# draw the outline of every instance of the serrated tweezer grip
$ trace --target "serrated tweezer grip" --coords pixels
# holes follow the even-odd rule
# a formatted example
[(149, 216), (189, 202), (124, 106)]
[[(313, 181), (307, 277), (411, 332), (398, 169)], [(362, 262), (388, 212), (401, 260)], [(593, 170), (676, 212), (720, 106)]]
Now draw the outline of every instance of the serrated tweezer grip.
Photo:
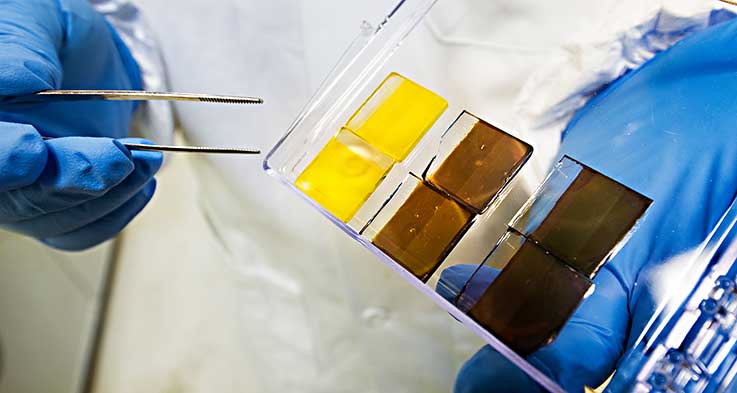
[(263, 104), (263, 99), (255, 97), (202, 94), (139, 91), (119, 90), (49, 90), (32, 94), (5, 98), (4, 102), (13, 103), (32, 103), (62, 101), (77, 101), (96, 100), (119, 101), (149, 101), (153, 100), (197, 102), (231, 104)]
[(130, 150), (158, 151), (165, 152), (188, 153), (217, 154), (255, 155), (260, 154), (260, 150), (241, 148), (226, 148), (214, 147), (192, 146), (178, 146), (156, 145), (152, 145), (128, 143), (123, 143), (124, 146)]

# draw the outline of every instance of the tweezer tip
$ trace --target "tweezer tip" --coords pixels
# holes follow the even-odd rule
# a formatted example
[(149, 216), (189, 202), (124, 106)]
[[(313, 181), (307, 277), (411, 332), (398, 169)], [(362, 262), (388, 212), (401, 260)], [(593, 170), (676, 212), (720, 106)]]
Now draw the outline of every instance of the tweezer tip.
[(236, 97), (232, 98), (228, 97), (200, 97), (199, 101), (203, 102), (212, 103), (238, 104), (263, 104), (264, 100), (260, 98), (242, 98)]

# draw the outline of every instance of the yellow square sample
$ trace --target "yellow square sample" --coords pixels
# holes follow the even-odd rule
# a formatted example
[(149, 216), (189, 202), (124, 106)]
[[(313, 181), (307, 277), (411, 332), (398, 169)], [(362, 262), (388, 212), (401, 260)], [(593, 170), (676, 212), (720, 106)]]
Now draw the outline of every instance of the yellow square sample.
[(447, 108), (448, 104), (446, 100), (429, 90), (411, 81), (396, 73), (391, 73), (349, 121), (346, 127), (364, 140), (398, 161), (403, 161)]
[(392, 159), (356, 136), (349, 131), (344, 129), (331, 139), (323, 149), (295, 181), (295, 185), (307, 195), (343, 222), (348, 222), (378, 186), (394, 163)]

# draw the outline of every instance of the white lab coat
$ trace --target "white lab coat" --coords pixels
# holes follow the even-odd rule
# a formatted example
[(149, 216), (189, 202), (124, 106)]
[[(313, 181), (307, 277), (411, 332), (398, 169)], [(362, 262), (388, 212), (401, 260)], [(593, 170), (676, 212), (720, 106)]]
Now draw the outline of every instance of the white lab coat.
[[(147, 243), (146, 252), (129, 255), (161, 255), (183, 266), (198, 266), (202, 269), (182, 272), (155, 269), (156, 257), (146, 262), (152, 265), (139, 280), (153, 280), (152, 274), (170, 274), (172, 286), (180, 274), (200, 275), (212, 289), (189, 297), (184, 286), (180, 296), (187, 304), (157, 304), (163, 284), (145, 286), (147, 303), (128, 308), (126, 321), (109, 326), (107, 362), (97, 386), (102, 392), (179, 389), (186, 392), (223, 391), (256, 392), (448, 392), (460, 363), (481, 343), (280, 184), (263, 173), (260, 162), (250, 158), (193, 158), (190, 168), (201, 192), (187, 209), (201, 209), (209, 226), (191, 227), (205, 252), (180, 253), (165, 231)], [(175, 91), (245, 94), (265, 97), (264, 107), (230, 107), (184, 104), (175, 106), (180, 126), (192, 144), (253, 146), (268, 150), (274, 145), (356, 33), (362, 19), (378, 23), (396, 0), (217, 0), (134, 0), (157, 34), (167, 67), (170, 86)], [(476, 89), (467, 91), (478, 115), (519, 134), (534, 144), (539, 158), (531, 172), (531, 186), (544, 174), (554, 153), (565, 114), (539, 134), (522, 129), (560, 101), (560, 92), (578, 88), (575, 82), (550, 87), (522, 98), (522, 102), (536, 102), (538, 112), (519, 114), (519, 92), (535, 90), (525, 83), (555, 58), (562, 68), (576, 63), (564, 55), (563, 44), (611, 41), (617, 32), (651, 17), (658, 8), (658, 1), (570, 0), (552, 2), (522, 1), (445, 0), (418, 31), (448, 47), (434, 59), (437, 78), (473, 79)], [(130, 356), (124, 350), (148, 342), (152, 357)], [(571, 75), (589, 75), (587, 70), (568, 68)], [(186, 311), (163, 312), (169, 306)]]

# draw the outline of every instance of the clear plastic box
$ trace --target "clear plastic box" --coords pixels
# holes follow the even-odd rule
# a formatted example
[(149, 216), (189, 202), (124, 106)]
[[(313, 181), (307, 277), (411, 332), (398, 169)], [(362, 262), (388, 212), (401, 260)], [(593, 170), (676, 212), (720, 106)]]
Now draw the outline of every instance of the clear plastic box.
[[(443, 65), (429, 60), (452, 57), (445, 41), (434, 39), (423, 22), (435, 7), (445, 11), (453, 9), (454, 0), (402, 0), (377, 27), (364, 22), (358, 36), (285, 135), (269, 154), (264, 163), (265, 170), (295, 192), (353, 239), (375, 254), (380, 260), (525, 372), (547, 390), (561, 393), (563, 389), (468, 314), (469, 305), (460, 301), (458, 307), (435, 292), (443, 269), (456, 264), (474, 264), (483, 268), (503, 269), (515, 252), (527, 242), (537, 247), (543, 239), (534, 238), (534, 221), (546, 207), (545, 202), (558, 202), (569, 183), (548, 181), (521, 212), (526, 198), (508, 198), (509, 193), (531, 194), (538, 187), (537, 176), (528, 174), (525, 164), (532, 151), (520, 130), (503, 129), (503, 133), (518, 149), (505, 175), (498, 178), (499, 187), (487, 189), (486, 199), (464, 202), (464, 195), (456, 195), (434, 176), (442, 164), (468, 133), (470, 124), (494, 120), (471, 115), (492, 111), (473, 77), (443, 74)], [(340, 139), (341, 130), (352, 132), (353, 147), (361, 140), (378, 149), (383, 155), (366, 148), (359, 156), (368, 157), (381, 168), (381, 180), (360, 192), (360, 206), (346, 210), (347, 214), (336, 214), (303, 191), (298, 180), (332, 140)], [(464, 211), (458, 224), (436, 249), (437, 259), (430, 261), (421, 272), (413, 272), (404, 267), (377, 238), (420, 187), (429, 193), (436, 192), (438, 201), (453, 199), (461, 205), (457, 211)], [(362, 117), (361, 110), (374, 110), (382, 103), (375, 100), (387, 97), (399, 83), (401, 76), (442, 98), (432, 104), (439, 116), (431, 116), (430, 127), (419, 133), (422, 140), (406, 142), (407, 149), (378, 146), (371, 135), (358, 130), (366, 119)], [(630, 229), (626, 224), (608, 249), (594, 263), (606, 263), (621, 245)], [(581, 172), (585, 164), (570, 160), (559, 163), (555, 170)], [(582, 285), (576, 296), (590, 291), (589, 285)], [(459, 296), (464, 288), (446, 288)], [(571, 310), (562, 310), (563, 321)], [(484, 288), (483, 280), (476, 294)]]
[(737, 202), (733, 202), (711, 233), (709, 238), (682, 269), (680, 277), (674, 277), (683, 284), (677, 287), (656, 310), (645, 329), (623, 361), (606, 392), (680, 392), (691, 393), (732, 392), (737, 391), (737, 263)]

